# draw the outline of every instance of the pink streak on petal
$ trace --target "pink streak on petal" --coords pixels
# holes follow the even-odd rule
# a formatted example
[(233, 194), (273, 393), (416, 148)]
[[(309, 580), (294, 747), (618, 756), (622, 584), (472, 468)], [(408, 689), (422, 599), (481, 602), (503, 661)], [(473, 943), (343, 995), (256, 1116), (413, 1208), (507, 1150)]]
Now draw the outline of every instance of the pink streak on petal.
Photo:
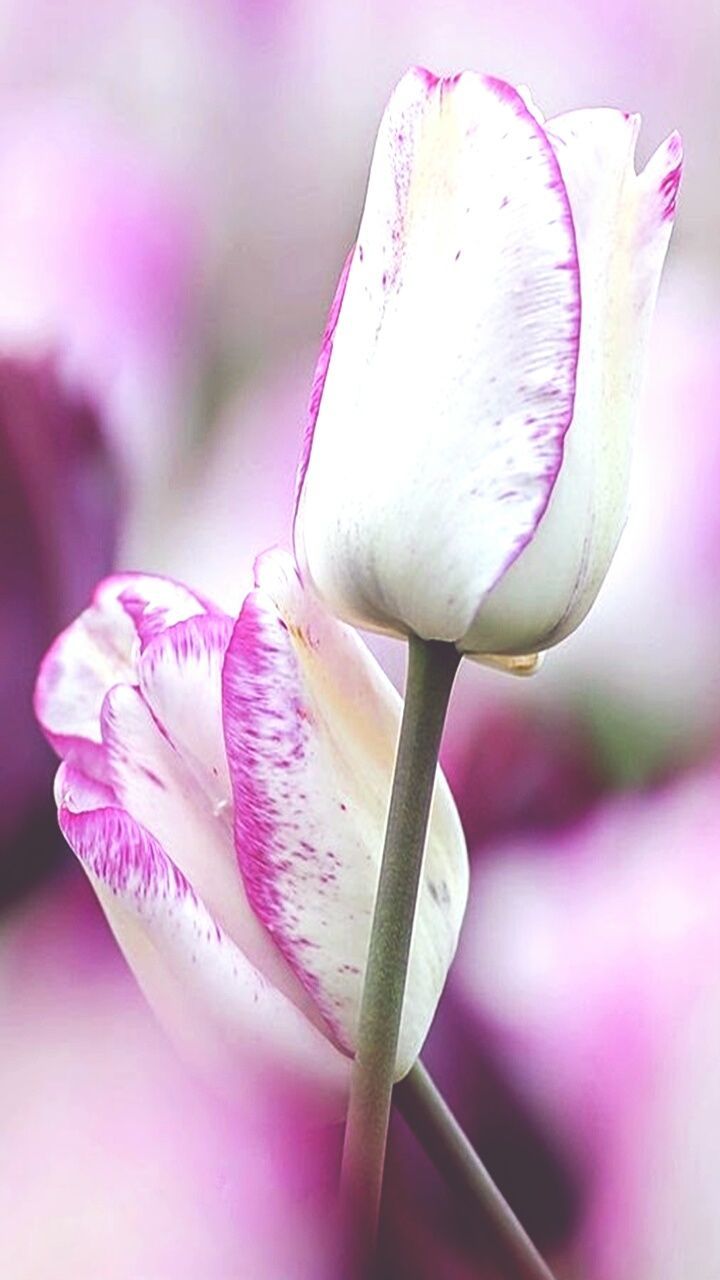
[[(314, 432), (332, 352), (334, 332), (338, 321), (349, 273), (355, 250), (354, 244), (348, 253), (341, 272), (329, 313), (313, 378), (308, 413), (297, 476), (294, 515), (296, 516), (302, 490), (311, 454)], [(361, 245), (358, 250), (361, 260), (363, 251)]]
[(263, 594), (256, 590), (247, 597), (235, 626), (226, 656), (223, 677), (223, 707), (226, 744), (233, 785), (236, 812), (236, 851), (248, 895), (255, 910), (286, 954), (296, 940), (284, 937), (285, 910), (276, 877), (267, 875), (266, 860), (274, 847), (282, 816), (270, 791), (262, 786), (262, 771), (257, 765), (271, 761), (275, 771), (289, 775), (305, 756), (308, 734), (307, 712), (298, 696), (287, 693), (298, 688), (297, 662), (284, 639), (286, 624), (263, 606)]
[[(485, 83), (496, 93), (497, 97), (513, 107), (517, 116), (535, 124), (537, 131), (544, 139), (546, 160), (552, 176), (549, 188), (557, 192), (563, 206), (562, 224), (566, 227), (572, 247), (572, 254), (568, 260), (558, 263), (556, 269), (568, 273), (573, 283), (572, 311), (574, 322), (566, 350), (564, 367), (568, 376), (568, 399), (555, 424), (554, 432), (558, 445), (554, 457), (549, 457), (545, 471), (547, 484), (543, 500), (539, 503), (533, 525), (514, 547), (506, 559), (498, 580), (517, 559), (532, 539), (548, 507), (563, 462), (565, 437), (573, 420), (582, 315), (582, 300), (577, 235), (569, 197), (552, 143), (543, 126), (532, 113), (524, 99), (514, 87), (498, 78), (485, 76)], [(546, 431), (538, 430), (537, 436), (540, 440)]]
[(130, 894), (140, 900), (151, 895), (169, 899), (197, 898), (187, 880), (167, 857), (157, 842), (121, 808), (102, 802), (107, 797), (82, 771), (66, 764), (61, 766), (58, 776), (57, 791), (59, 803), (58, 818), (62, 832), (87, 871), (100, 880), (115, 894)]
[(119, 597), (121, 604), (134, 623), (142, 650), (156, 637), (172, 626), (189, 618), (207, 613), (218, 613), (215, 607), (198, 594), (170, 578), (140, 574), (128, 576), (128, 585)]
[(683, 154), (682, 141), (679, 133), (675, 132), (668, 138), (663, 152), (672, 166), (664, 175), (659, 186), (659, 191), (663, 201), (663, 217), (668, 220), (674, 219), (676, 211), (677, 199), (681, 180), (683, 165)]

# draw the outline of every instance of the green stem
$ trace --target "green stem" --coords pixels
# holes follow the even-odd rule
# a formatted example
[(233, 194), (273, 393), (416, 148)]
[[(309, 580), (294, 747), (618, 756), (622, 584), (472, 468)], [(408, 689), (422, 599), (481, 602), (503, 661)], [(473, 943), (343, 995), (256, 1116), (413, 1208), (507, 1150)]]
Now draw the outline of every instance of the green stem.
[(453, 645), (410, 637), (406, 693), (360, 1012), (356, 1056), (353, 1066), (341, 1179), (341, 1200), (348, 1237), (349, 1254), (359, 1275), (367, 1269), (375, 1248), (392, 1090), (410, 947), (438, 755), (449, 698), (460, 657)]
[(475, 1206), (504, 1275), (515, 1280), (554, 1280), (551, 1272), (494, 1182), (423, 1065), (418, 1060), (408, 1075), (396, 1088), (395, 1101), (407, 1122), (438, 1168), (459, 1193)]

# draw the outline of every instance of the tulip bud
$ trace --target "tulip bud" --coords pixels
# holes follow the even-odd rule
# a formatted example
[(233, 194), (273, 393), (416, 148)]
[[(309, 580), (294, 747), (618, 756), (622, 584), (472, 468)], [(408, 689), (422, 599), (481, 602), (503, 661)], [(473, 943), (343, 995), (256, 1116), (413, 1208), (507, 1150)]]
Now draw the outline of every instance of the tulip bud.
[(474, 657), (531, 655), (565, 638), (585, 616), (607, 572), (625, 520), (632, 425), (650, 320), (673, 219), (681, 167), (681, 140), (673, 133), (639, 176), (632, 165), (639, 119), (613, 109), (574, 111), (544, 123), (526, 95), (497, 80), (468, 72), (447, 80), (413, 69), (400, 81), (381, 123), (356, 245), (342, 275), (318, 362), (299, 481), (295, 534), (297, 556), (318, 592), (338, 615), (371, 629), (448, 641)]

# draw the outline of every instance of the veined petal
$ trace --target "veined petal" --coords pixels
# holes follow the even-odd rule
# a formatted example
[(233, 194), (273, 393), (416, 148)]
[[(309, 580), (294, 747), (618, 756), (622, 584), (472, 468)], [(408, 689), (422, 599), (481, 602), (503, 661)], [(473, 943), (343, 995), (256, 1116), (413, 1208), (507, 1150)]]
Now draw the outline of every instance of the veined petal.
[(582, 324), (574, 416), (565, 440), (564, 463), (549, 505), (534, 538), (481, 607), (462, 647), (474, 654), (489, 649), (516, 652), (557, 643), (578, 625), (591, 605), (610, 565), (625, 521), (633, 426), (655, 297), (670, 236), (681, 169), (681, 143), (676, 133), (666, 141), (640, 175), (635, 174), (634, 154), (640, 118), (606, 108), (575, 111), (546, 122), (546, 131), (555, 149), (571, 203), (577, 236), (583, 303)]
[(542, 127), (516, 91), (501, 82), (469, 72), (447, 81), (417, 70), (402, 79), (383, 117), (375, 150), (365, 208), (332, 339), (322, 386), (313, 388), (319, 408), (296, 521), (296, 548), (314, 583), (333, 609), (354, 621), (392, 631), (413, 630), (425, 638), (461, 639), (482, 600), (530, 540), (546, 507), (560, 467), (564, 435), (572, 416), (579, 334), (578, 263), (569, 201), (553, 149)]
[(101, 787), (65, 762), (58, 774), (59, 819), (64, 835), (82, 863), (96, 891), (115, 936), (148, 999), (158, 1015), (193, 1054), (233, 1083), (268, 1083), (269, 1078), (292, 1088), (307, 1082), (327, 1093), (329, 1106), (340, 1106), (346, 1082), (346, 1066), (341, 1056), (284, 995), (263, 977), (220, 927), (182, 873), (173, 864), (160, 844), (122, 809), (108, 804)]
[(151, 641), (138, 662), (141, 688), (118, 684), (106, 695), (101, 718), (107, 776), (120, 805), (154, 837), (204, 902), (213, 917), (259, 971), (319, 1024), (318, 1011), (250, 905), (234, 852), (232, 793), (224, 753), (221, 705), (221, 668), (232, 626), (231, 621), (205, 615), (173, 626)]
[[(322, 1012), (333, 1037), (348, 1053), (353, 1050), (401, 708), (400, 700), (356, 633), (329, 616), (302, 586), (291, 558), (275, 551), (260, 559), (256, 590), (246, 599), (227, 652), (223, 678), (224, 725), (235, 800), (236, 849), (251, 903)], [(409, 1069), (424, 1041), (454, 953), (467, 894), (468, 867), (463, 836), (449, 789), (439, 773), (412, 948), (397, 1068), (398, 1079)]]
[(90, 606), (57, 638), (43, 660), (35, 688), (35, 711), (41, 727), (59, 755), (65, 756), (72, 746), (91, 768), (101, 767), (101, 757), (96, 747), (101, 743), (100, 715), (105, 695), (117, 683), (137, 684), (137, 659), (144, 644), (165, 627), (198, 613), (205, 613), (209, 606), (186, 588), (168, 579), (144, 574), (122, 574), (105, 579), (97, 587)]

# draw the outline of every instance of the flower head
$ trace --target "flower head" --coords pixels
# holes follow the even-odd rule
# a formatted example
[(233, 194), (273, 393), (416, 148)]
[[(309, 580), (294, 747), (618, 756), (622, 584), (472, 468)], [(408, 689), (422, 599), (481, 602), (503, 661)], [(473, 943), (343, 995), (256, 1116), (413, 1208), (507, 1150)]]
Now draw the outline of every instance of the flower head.
[[(290, 557), (274, 552), (260, 558), (256, 582), (235, 623), (195, 593), (166, 579), (127, 574), (101, 582), (90, 608), (60, 637), (43, 662), (35, 701), (41, 725), (63, 759), (56, 786), (60, 826), (89, 875), (120, 944), (153, 1005), (194, 1043), (260, 1079), (270, 1063), (331, 1090), (342, 1089), (354, 1042), (399, 718), (399, 699), (356, 634), (333, 619), (303, 590)], [(467, 890), (467, 861), (462, 834), (447, 784), (438, 778), (398, 1056), (398, 1078), (410, 1068), (424, 1040), (456, 946)]]
[(681, 167), (680, 140), (673, 134), (638, 176), (632, 161), (639, 119), (612, 109), (574, 111), (544, 123), (526, 93), (472, 71), (444, 80), (416, 68), (401, 79), (380, 125), (357, 242), (343, 272), (318, 362), (299, 486), (295, 544), (305, 569), (325, 601), (343, 617), (377, 629), (449, 641), (471, 655), (524, 655), (552, 645), (572, 631), (590, 607), (611, 561), (624, 522), (632, 422), (649, 323), (673, 220)]

